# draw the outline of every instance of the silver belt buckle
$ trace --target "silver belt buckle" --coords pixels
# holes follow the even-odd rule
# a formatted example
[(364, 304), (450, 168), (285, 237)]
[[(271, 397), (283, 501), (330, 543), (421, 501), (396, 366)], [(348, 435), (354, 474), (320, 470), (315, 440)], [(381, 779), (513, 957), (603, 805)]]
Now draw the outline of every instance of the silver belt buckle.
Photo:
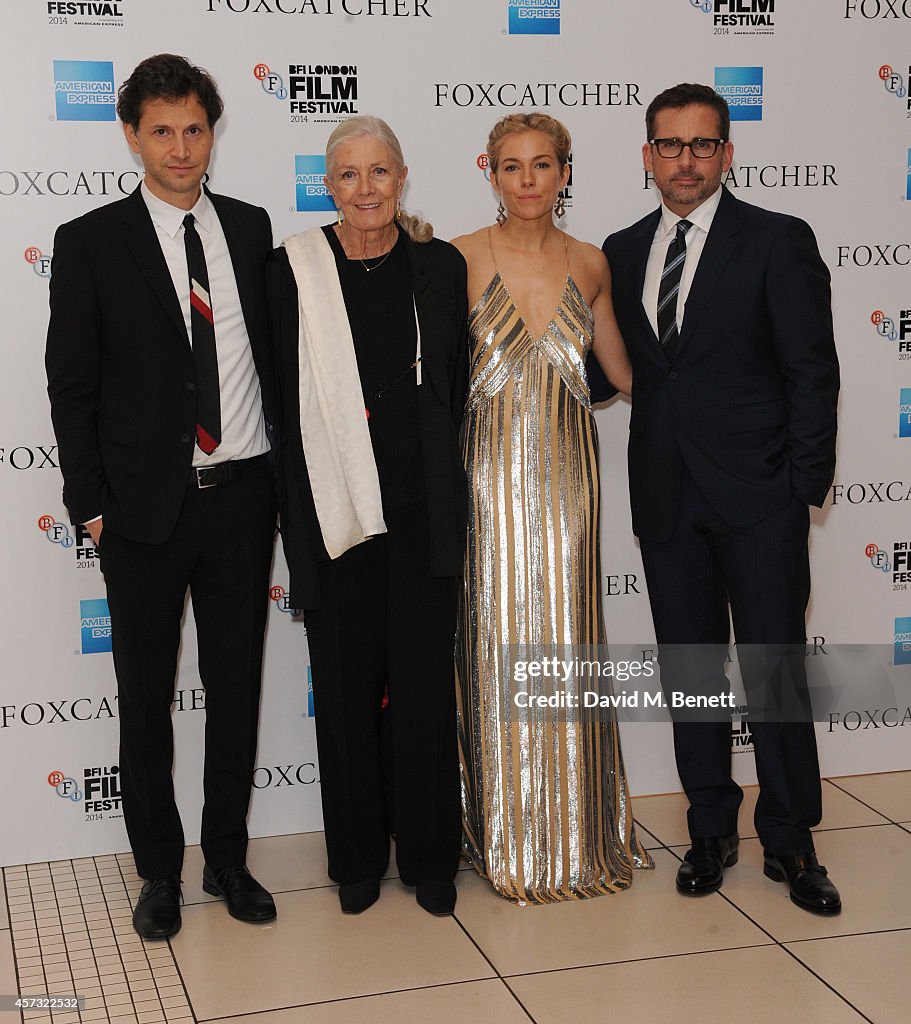
[(213, 471), (216, 467), (212, 466), (202, 466), (193, 468), (196, 474), (197, 489), (208, 489), (218, 485), (218, 481), (217, 479), (210, 483), (204, 483), (202, 473)]

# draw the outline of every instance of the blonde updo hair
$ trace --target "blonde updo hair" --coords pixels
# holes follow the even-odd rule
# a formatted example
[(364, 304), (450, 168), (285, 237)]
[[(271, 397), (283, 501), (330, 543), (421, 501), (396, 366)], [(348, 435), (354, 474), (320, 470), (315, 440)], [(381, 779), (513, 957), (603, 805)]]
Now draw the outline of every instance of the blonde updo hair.
[(511, 114), (504, 117), (495, 124), (489, 135), (486, 150), (490, 171), (496, 174), (499, 162), (499, 151), (504, 139), (509, 135), (518, 134), (529, 131), (540, 131), (549, 137), (562, 170), (567, 164), (571, 150), (572, 142), (569, 130), (558, 120), (539, 111), (526, 114)]
[[(326, 162), (327, 174), (331, 179), (334, 160), (334, 154), (339, 145), (362, 136), (371, 136), (385, 144), (390, 151), (397, 170), (401, 171), (405, 165), (402, 149), (398, 139), (387, 123), (379, 117), (368, 115), (355, 115), (344, 120), (330, 134), (326, 148)], [(408, 213), (402, 207), (396, 217), (397, 224), (416, 242), (429, 242), (433, 237), (433, 226), (417, 215)]]

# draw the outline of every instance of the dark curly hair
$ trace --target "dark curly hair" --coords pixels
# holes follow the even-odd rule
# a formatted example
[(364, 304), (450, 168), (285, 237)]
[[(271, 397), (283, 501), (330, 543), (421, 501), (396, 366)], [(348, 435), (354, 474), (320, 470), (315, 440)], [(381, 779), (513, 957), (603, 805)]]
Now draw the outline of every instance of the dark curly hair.
[(162, 99), (175, 102), (194, 94), (206, 111), (209, 127), (213, 128), (223, 112), (223, 103), (214, 80), (205, 70), (193, 65), (184, 57), (172, 54), (158, 54), (145, 59), (134, 70), (118, 91), (117, 114), (121, 120), (137, 131), (142, 112), (143, 103), (147, 100)]

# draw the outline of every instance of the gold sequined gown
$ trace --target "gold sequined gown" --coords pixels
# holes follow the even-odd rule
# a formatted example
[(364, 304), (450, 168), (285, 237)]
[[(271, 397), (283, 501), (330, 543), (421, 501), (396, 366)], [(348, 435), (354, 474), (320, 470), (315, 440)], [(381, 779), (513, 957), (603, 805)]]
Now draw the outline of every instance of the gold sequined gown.
[(501, 895), (518, 903), (549, 903), (619, 891), (630, 886), (633, 868), (653, 866), (635, 836), (614, 713), (585, 721), (556, 709), (517, 711), (503, 656), (507, 648), (528, 659), (589, 652), (604, 641), (599, 552), (599, 483), (596, 433), (584, 363), (593, 333), (593, 313), (569, 274), (550, 325), (540, 339), (532, 339), (498, 272), (471, 312), (472, 369), (461, 439), (470, 489), (467, 561), (457, 644), (459, 728), (465, 854)]

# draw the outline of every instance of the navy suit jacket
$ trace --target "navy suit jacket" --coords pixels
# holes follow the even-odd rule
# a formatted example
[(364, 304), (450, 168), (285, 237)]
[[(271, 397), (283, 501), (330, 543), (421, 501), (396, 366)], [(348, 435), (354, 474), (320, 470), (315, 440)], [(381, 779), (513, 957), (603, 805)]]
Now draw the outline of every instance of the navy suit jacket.
[[(64, 482), (64, 501), (74, 524), (103, 514), (105, 527), (134, 540), (161, 544), (171, 535), (185, 497), (195, 443), (196, 404), (194, 363), (184, 318), (147, 205), (138, 187), (131, 195), (61, 226), (56, 232), (50, 289), (51, 314), (46, 351), (49, 396)], [(231, 198), (208, 193), (224, 230), (260, 384), (270, 444), (277, 449), (274, 426), (277, 400), (265, 301), (265, 263), (272, 250), (271, 227), (267, 211)]]
[(794, 217), (766, 211), (738, 200), (724, 189), (687, 298), (677, 354), (669, 361), (651, 326), (641, 300), (648, 257), (661, 209), (606, 239), (603, 248), (612, 269), (614, 307), (634, 369), (628, 457), (633, 530), (641, 539), (663, 541), (670, 537), (676, 516), (682, 462), (702, 493), (725, 520), (735, 527), (749, 527), (795, 500), (820, 506), (834, 477), (837, 403), (839, 377), (831, 313), (830, 277), (808, 224)]

